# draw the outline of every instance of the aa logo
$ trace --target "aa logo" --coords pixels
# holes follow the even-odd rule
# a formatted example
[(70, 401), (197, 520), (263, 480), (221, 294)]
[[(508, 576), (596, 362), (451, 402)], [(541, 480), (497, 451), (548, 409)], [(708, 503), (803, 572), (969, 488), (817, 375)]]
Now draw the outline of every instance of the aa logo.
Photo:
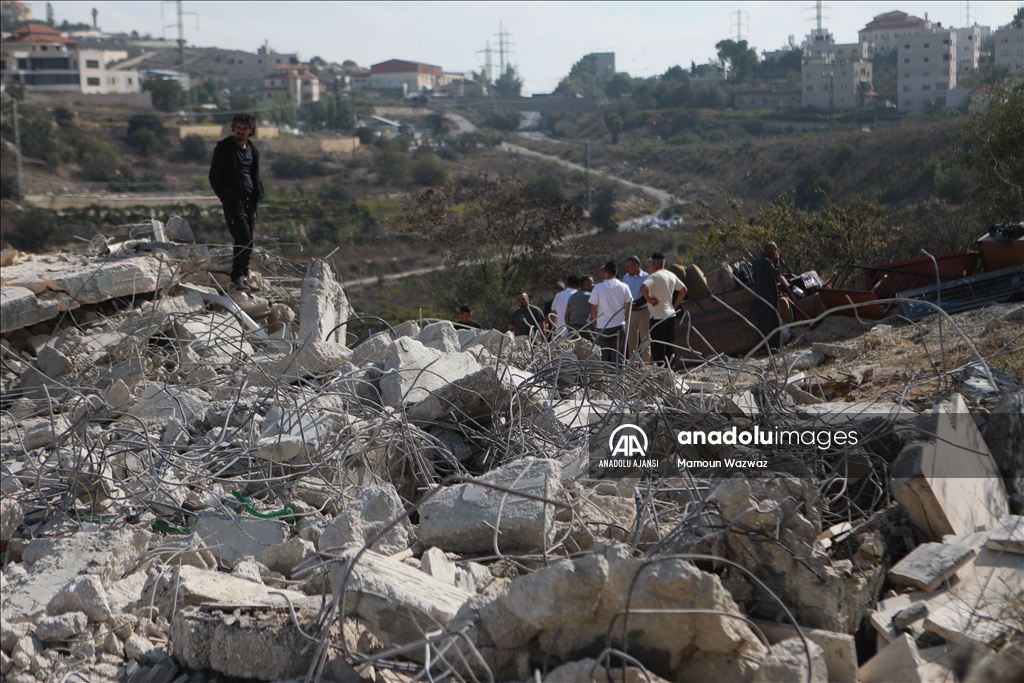
[(645, 458), (648, 447), (648, 438), (645, 432), (635, 424), (623, 424), (616, 428), (611, 434), (608, 442), (611, 458), (621, 457), (626, 458)]

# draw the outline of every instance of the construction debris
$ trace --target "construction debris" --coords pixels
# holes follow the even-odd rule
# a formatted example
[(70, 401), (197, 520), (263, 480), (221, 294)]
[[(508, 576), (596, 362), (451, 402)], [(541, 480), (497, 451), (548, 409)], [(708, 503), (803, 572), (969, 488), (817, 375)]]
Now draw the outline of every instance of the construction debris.
[[(695, 363), (678, 373), (630, 360), (620, 366), (602, 363), (595, 345), (575, 334), (556, 340), (517, 338), (498, 330), (458, 330), (448, 321), (416, 320), (354, 334), (357, 319), (328, 261), (299, 266), (257, 250), (259, 295), (225, 291), (230, 250), (194, 245), (187, 222), (172, 219), (149, 240), (97, 241), (85, 253), (48, 256), (4, 254), (0, 356), (0, 554), (3, 558), (0, 672), (6, 680), (178, 681), (230, 677), (261, 680), (646, 681), (933, 681), (1020, 673), (1024, 639), (1018, 609), (1024, 599), (1024, 498), (1024, 383), (995, 362), (1021, 350), (1024, 316), (1008, 307), (927, 318), (911, 326), (894, 318), (864, 334), (856, 318), (825, 318), (798, 350), (751, 360), (719, 355), (714, 334), (697, 339), (701, 324), (720, 325), (721, 307), (691, 300), (681, 354)], [(735, 281), (719, 299), (750, 303)], [(988, 357), (978, 352), (980, 338), (1004, 339)], [(891, 361), (905, 347), (914, 351), (904, 370)]]

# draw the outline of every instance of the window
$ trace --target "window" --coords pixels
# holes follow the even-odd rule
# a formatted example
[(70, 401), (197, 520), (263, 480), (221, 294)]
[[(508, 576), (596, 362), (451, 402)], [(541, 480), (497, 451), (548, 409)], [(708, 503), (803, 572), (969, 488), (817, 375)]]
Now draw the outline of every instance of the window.
[(905, 58), (904, 61), (904, 63), (910, 63), (910, 59), (909, 58)]
[(925, 84), (927, 85), (922, 85), (921, 89), (924, 91), (930, 91), (931, 89), (931, 85), (929, 84)]
[(807, 91), (810, 92), (812, 92), (814, 88), (813, 89), (813, 85), (808, 85), (807, 87)]
[(906, 44), (905, 47), (905, 49), (910, 49), (910, 45), (908, 44)]
[(927, 49), (928, 47), (929, 49), (929, 43), (924, 43), (923, 47)]
[(911, 92), (911, 86), (907, 85), (906, 85), (902, 87), (903, 92)]
[(100, 84), (100, 79), (96, 77), (91, 77), (87, 78), (87, 85), (92, 86), (99, 86)]
[[(949, 39), (944, 39), (942, 44), (948, 46), (950, 43)], [(927, 45), (926, 46), (927, 48)]]
[(127, 84), (130, 85), (132, 85), (132, 78), (128, 78), (127, 80)]
[(30, 60), (31, 70), (65, 70), (69, 69), (69, 60), (66, 58), (33, 58)]
[(943, 57), (943, 61), (948, 62), (950, 61), (950, 54), (944, 54)]
[(71, 73), (69, 74), (26, 74), (24, 81), (26, 85), (48, 85), (71, 84), (79, 84), (79, 74)]
[(45, 45), (44, 45), (40, 47), (41, 51), (47, 51), (48, 49), (49, 48)]
[(4, 70), (4, 72), (7, 68), (6, 64), (6, 60), (0, 60), (0, 70)]
[(28, 60), (26, 59), (18, 59), (17, 61), (19, 71), (20, 70), (28, 70)]
[(97, 60), (86, 60), (86, 68), (93, 69), (98, 69), (99, 67), (99, 61)]
[(929, 57), (925, 57), (923, 61), (926, 63), (930, 61), (930, 59)]
[(930, 76), (930, 72), (926, 71), (923, 74), (924, 77), (928, 77)]

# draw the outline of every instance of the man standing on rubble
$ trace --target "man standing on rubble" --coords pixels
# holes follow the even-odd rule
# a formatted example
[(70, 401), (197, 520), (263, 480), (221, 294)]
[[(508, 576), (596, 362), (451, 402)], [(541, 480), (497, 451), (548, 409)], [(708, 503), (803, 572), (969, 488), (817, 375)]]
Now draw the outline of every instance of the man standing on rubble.
[(590, 297), (591, 318), (593, 319), (597, 333), (597, 341), (600, 348), (603, 361), (620, 363), (624, 360), (623, 351), (624, 338), (627, 320), (633, 304), (633, 298), (629, 287), (617, 278), (617, 263), (610, 261), (599, 270), (602, 282), (595, 286)]
[[(628, 318), (628, 325), (626, 333), (626, 355), (631, 356), (643, 343), (649, 334), (650, 322), (650, 313), (648, 305), (640, 291), (643, 284), (649, 274), (641, 268), (639, 258), (635, 255), (627, 258), (625, 262), (626, 273), (622, 278), (622, 282), (627, 285), (633, 298), (632, 310)], [(641, 356), (644, 362), (651, 362), (651, 351), (649, 345), (644, 347)]]
[(782, 284), (789, 291), (789, 284), (782, 275), (780, 264), (781, 256), (777, 244), (769, 241), (764, 247), (762, 256), (755, 260), (753, 266), (754, 290), (759, 298), (757, 305), (757, 328), (768, 340), (768, 347), (779, 348), (781, 343), (780, 327), (782, 323), (779, 311), (779, 294), (778, 285)]
[(665, 255), (659, 252), (653, 255), (649, 264), (650, 274), (641, 286), (641, 292), (651, 310), (650, 324), (651, 356), (655, 363), (663, 363), (671, 369), (674, 357), (673, 347), (675, 343), (676, 309), (681, 303), (687, 292), (687, 287), (675, 274), (665, 268)]
[(520, 292), (516, 299), (518, 308), (511, 314), (508, 330), (516, 336), (529, 336), (535, 328), (542, 335), (546, 325), (546, 319), (540, 308), (530, 305), (529, 296), (524, 292)]
[[(594, 286), (594, 279), (587, 274), (579, 278), (573, 276), (569, 278), (569, 287), (578, 287), (574, 294), (569, 298), (565, 315), (565, 323), (574, 330), (579, 332), (582, 337), (592, 340), (593, 336), (589, 328), (591, 323), (589, 298)], [(578, 280), (578, 285), (573, 284)]]
[(236, 114), (231, 121), (232, 135), (221, 140), (215, 148), (209, 175), (211, 187), (222, 203), (228, 229), (234, 240), (234, 249), (231, 276), (231, 289), (237, 291), (250, 291), (254, 289), (247, 278), (254, 237), (254, 227), (257, 204), (265, 197), (259, 171), (259, 151), (249, 138), (255, 133), (256, 120), (252, 114)]

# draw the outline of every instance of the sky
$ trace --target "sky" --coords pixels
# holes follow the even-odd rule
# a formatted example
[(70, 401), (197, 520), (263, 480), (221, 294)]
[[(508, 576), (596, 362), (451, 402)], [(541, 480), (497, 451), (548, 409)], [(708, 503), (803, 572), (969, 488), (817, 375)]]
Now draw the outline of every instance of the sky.
[[(504, 27), (512, 50), (506, 61), (516, 65), (524, 82), (524, 94), (550, 92), (580, 57), (591, 52), (616, 52), (616, 68), (638, 78), (661, 74), (671, 66), (706, 62), (716, 54), (714, 44), (725, 38), (737, 39), (737, 19), (742, 19), (741, 36), (759, 51), (780, 48), (792, 34), (798, 43), (815, 24), (815, 3), (792, 1), (764, 2), (338, 2), (264, 1), (229, 2), (184, 0), (183, 9), (199, 16), (185, 16), (185, 37), (189, 45), (254, 51), (267, 40), (278, 52), (299, 52), (304, 60), (317, 56), (336, 63), (349, 59), (365, 66), (393, 58), (436, 64), (453, 73), (481, 69), (486, 41), (490, 41), (495, 66), (500, 62), (498, 32)], [(996, 28), (1009, 22), (1021, 0), (978, 2), (900, 2), (887, 1), (833, 2), (823, 5), (823, 24), (839, 42), (857, 42), (857, 31), (878, 14), (897, 9), (953, 28), (967, 25), (967, 8), (971, 22)], [(176, 3), (152, 1), (93, 2), (57, 0), (53, 3), (56, 21), (92, 23), (91, 8), (97, 8), (99, 27), (108, 32), (131, 32), (176, 38)], [(31, 2), (34, 18), (46, 19), (46, 2)]]

